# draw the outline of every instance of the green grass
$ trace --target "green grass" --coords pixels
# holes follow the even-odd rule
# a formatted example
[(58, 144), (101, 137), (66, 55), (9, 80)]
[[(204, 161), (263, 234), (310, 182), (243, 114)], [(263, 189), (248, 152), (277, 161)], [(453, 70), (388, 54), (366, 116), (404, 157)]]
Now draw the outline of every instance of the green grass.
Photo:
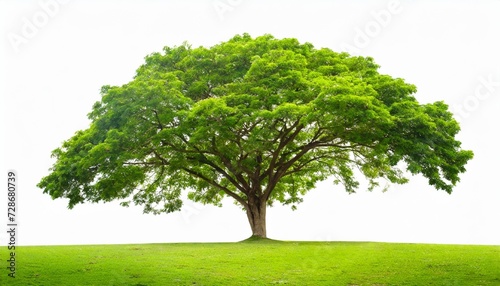
[(239, 243), (155, 244), (131, 245), (60, 246), (40, 246), (20, 247), (16, 248), (17, 266), (16, 278), (8, 278), (7, 262), (8, 256), (7, 247), (2, 247), (0, 254), (3, 265), (0, 278), (0, 285), (154, 285), (461, 285), (500, 285), (500, 246), (479, 246), (342, 242), (286, 242), (250, 239)]

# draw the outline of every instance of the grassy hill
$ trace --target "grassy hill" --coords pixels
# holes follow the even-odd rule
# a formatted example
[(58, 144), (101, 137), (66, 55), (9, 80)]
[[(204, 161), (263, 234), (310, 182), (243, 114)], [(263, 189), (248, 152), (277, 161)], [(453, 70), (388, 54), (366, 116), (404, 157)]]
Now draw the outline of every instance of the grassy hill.
[(136, 285), (327, 285), (500, 285), (500, 246), (480, 246), (344, 242), (286, 242), (250, 239), (239, 243), (199, 243), (124, 245), (66, 246), (41, 246), (20, 247), (16, 249), (17, 265), (16, 278), (8, 278), (7, 261), (9, 254), (6, 246), (0, 250), (2, 265), (0, 285)]

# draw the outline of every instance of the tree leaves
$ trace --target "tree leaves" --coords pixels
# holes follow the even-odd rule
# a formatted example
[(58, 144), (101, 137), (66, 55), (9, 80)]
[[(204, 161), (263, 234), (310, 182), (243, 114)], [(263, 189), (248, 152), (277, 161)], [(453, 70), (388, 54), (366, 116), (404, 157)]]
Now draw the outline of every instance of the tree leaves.
[(276, 39), (270, 35), (254, 38), (244, 34), (209, 48), (193, 48), (186, 43), (177, 47), (165, 47), (162, 53), (148, 55), (132, 81), (121, 86), (103, 86), (102, 99), (94, 105), (88, 117), (93, 121), (88, 129), (78, 132), (51, 154), (57, 159), (49, 174), (37, 185), (54, 198), (64, 197), (69, 199), (69, 207), (88, 201), (94, 202), (124, 199), (124, 206), (131, 202), (144, 206), (144, 212), (158, 213), (178, 210), (182, 207), (181, 192), (187, 190), (191, 200), (219, 205), (224, 196), (230, 196), (245, 208), (255, 201), (270, 205), (274, 202), (295, 206), (302, 201), (302, 197), (320, 181), (332, 176), (350, 192), (355, 192), (359, 186), (355, 170), (359, 170), (369, 181), (369, 190), (377, 187), (380, 179), (400, 184), (408, 181), (398, 163), (405, 162), (409, 173), (425, 175), (431, 185), (450, 193), (465, 169), (465, 165), (473, 156), (472, 151), (460, 150), (460, 142), (454, 139), (460, 128), (444, 103), (419, 104), (413, 95), (417, 88), (401, 79), (379, 74), (372, 58), (352, 57), (345, 53), (336, 53), (328, 49), (316, 49), (309, 43), (301, 44), (295, 39)]

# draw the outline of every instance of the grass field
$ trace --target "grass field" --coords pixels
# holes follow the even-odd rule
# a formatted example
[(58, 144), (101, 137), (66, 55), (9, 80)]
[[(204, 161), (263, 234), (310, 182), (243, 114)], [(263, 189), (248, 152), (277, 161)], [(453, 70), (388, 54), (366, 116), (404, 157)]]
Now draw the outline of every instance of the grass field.
[(0, 285), (136, 285), (340, 285), (500, 285), (500, 246), (476, 246), (347, 242), (299, 242), (251, 241), (235, 243), (157, 244), (131, 245), (60, 246), (43, 246), (17, 247), (16, 252), (17, 261), (16, 278), (8, 277), (7, 261), (9, 255), (6, 247), (2, 247), (0, 253), (3, 264)]

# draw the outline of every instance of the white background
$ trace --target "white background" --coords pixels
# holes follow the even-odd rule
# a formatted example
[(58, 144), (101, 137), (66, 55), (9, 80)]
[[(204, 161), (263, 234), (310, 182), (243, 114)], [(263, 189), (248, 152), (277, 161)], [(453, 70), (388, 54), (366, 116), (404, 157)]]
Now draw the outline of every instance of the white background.
[[(451, 106), (463, 126), (459, 136), (464, 148), (474, 150), (475, 156), (452, 195), (432, 189), (421, 176), (412, 177), (409, 184), (392, 187), (388, 193), (360, 191), (348, 196), (341, 186), (334, 186), (330, 180), (323, 182), (307, 195), (297, 211), (278, 206), (268, 210), (268, 236), (275, 239), (410, 242), (476, 244), (500, 244), (500, 194), (498, 184), (498, 137), (500, 82), (500, 1), (258, 1), (252, 0), (162, 1), (58, 1), (54, 0), (32, 1), (0, 0), (0, 11), (2, 42), (0, 49), (1, 139), (2, 148), (0, 169), (5, 183), (7, 169), (16, 169), (19, 175), (18, 241), (23, 245), (134, 243), (205, 241), (239, 241), (251, 235), (245, 214), (229, 200), (220, 208), (186, 202), (183, 212), (159, 216), (143, 215), (141, 207), (122, 208), (116, 203), (79, 205), (70, 211), (65, 200), (53, 200), (35, 186), (53, 163), (49, 153), (80, 129), (84, 129), (89, 125), (86, 115), (100, 98), (99, 91), (102, 85), (121, 85), (130, 81), (146, 55), (187, 41), (195, 47), (214, 45), (246, 31), (255, 37), (269, 32), (277, 38), (290, 37), (322, 47), (373, 57), (381, 67), (380, 71), (403, 79), (418, 86), (417, 99), (422, 103), (444, 100)], [(0, 222), (7, 224), (6, 191), (0, 190)], [(6, 244), (7, 234), (0, 232), (0, 244)]]

